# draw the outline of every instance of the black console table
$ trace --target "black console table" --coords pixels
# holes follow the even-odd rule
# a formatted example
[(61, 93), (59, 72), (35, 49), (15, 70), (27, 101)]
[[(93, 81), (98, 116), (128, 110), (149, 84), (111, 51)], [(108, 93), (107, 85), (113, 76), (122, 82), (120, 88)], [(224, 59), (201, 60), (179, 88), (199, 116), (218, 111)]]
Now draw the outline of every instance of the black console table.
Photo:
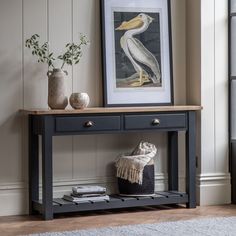
[[(196, 111), (201, 110), (201, 106), (167, 106), (165, 107), (108, 108), (90, 108), (83, 110), (23, 110), (21, 112), (27, 115), (29, 120), (29, 204), (30, 214), (42, 213), (44, 220), (52, 220), (54, 214), (60, 213), (86, 211), (144, 206), (148, 206), (166, 204), (186, 204), (188, 208), (196, 208), (195, 177), (196, 162), (195, 155), (195, 115)], [(149, 131), (158, 132), (163, 131), (168, 132), (168, 191), (162, 192), (157, 192), (155, 196), (149, 197), (122, 197), (118, 195), (111, 195), (110, 201), (96, 202), (90, 201), (83, 203), (74, 203), (53, 197), (53, 189), (52, 142), (53, 136), (70, 135), (99, 134), (114, 133), (143, 132)], [(178, 191), (178, 131), (186, 131), (186, 193), (182, 193)], [(42, 200), (39, 199), (39, 136), (42, 135)]]

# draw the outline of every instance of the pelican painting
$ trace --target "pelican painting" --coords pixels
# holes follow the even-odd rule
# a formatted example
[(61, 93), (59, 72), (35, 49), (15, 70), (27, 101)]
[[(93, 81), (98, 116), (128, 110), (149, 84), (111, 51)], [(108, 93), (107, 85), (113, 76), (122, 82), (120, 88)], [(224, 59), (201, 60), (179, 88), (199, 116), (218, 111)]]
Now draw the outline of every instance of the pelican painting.
[(126, 83), (127, 87), (148, 87), (148, 85), (158, 87), (160, 87), (162, 82), (161, 74), (160, 65), (157, 59), (153, 53), (149, 50), (139, 38), (148, 30), (151, 24), (155, 21), (154, 17), (151, 17), (150, 14), (140, 13), (133, 18), (123, 22), (116, 28), (116, 32), (120, 31), (124, 32), (120, 39), (120, 46), (126, 58), (131, 64), (135, 73), (134, 73), (126, 78), (120, 79), (118, 84)]

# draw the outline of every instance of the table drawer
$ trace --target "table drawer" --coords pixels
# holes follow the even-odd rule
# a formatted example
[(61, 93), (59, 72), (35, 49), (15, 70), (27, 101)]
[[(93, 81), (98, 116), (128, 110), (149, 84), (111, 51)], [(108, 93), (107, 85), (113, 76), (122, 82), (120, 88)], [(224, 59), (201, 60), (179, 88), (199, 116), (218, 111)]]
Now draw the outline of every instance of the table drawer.
[(167, 129), (174, 128), (186, 128), (186, 114), (182, 113), (177, 113), (179, 114), (160, 114), (140, 115), (126, 115), (125, 118), (125, 129), (128, 130), (151, 129), (162, 129), (169, 128)]
[(120, 124), (120, 116), (87, 116), (85, 117), (57, 117), (56, 120), (56, 132), (65, 132), (92, 131), (99, 131), (120, 130), (121, 125)]

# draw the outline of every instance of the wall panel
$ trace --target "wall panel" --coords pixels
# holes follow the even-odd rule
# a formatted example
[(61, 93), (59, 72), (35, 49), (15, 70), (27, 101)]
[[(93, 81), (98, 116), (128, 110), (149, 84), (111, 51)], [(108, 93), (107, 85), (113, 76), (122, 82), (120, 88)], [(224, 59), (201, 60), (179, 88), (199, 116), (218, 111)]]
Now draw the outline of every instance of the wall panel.
[(215, 171), (219, 173), (228, 172), (228, 135), (228, 117), (228, 54), (228, 36), (228, 22), (227, 18), (228, 10), (228, 5), (226, 1), (219, 0), (215, 0), (215, 138), (215, 149), (216, 156), (215, 167)]
[(78, 42), (81, 33), (85, 34), (88, 38), (90, 42), (89, 46), (84, 48), (84, 53), (83, 57), (78, 65), (74, 67), (73, 74), (74, 74), (73, 87), (73, 92), (87, 92), (90, 97), (90, 106), (98, 106), (99, 96), (100, 96), (98, 86), (99, 82), (101, 78), (99, 74), (96, 70), (100, 55), (96, 54), (98, 47), (100, 47), (100, 42), (99, 35), (97, 35), (96, 23), (99, 19), (97, 13), (99, 10), (97, 7), (96, 0), (73, 0), (73, 41)]
[(227, 23), (228, 17), (227, 11), (228, 7), (227, 1), (217, 0), (191, 0), (187, 2), (187, 7), (186, 11), (188, 16), (187, 27), (187, 89), (188, 93), (187, 100), (192, 103), (200, 103), (203, 107), (202, 113), (197, 115), (198, 122), (197, 127), (200, 132), (197, 133), (197, 157), (198, 163), (197, 186), (198, 204), (205, 205), (226, 204), (230, 202), (230, 175), (228, 169), (228, 81), (228, 61), (227, 57), (228, 45), (227, 35), (228, 25)]
[(201, 86), (201, 103), (205, 110), (202, 113), (202, 143), (207, 143), (207, 145), (202, 145), (202, 158), (201, 173), (210, 173), (215, 170), (211, 168), (215, 165), (215, 88), (215, 26), (215, 0), (208, 0), (206, 1), (201, 1), (201, 28), (202, 26), (201, 35), (201, 73), (201, 79), (202, 77)]
[[(47, 65), (38, 63), (37, 58), (32, 55), (31, 51), (22, 44), (23, 56), (23, 107), (27, 109), (36, 107), (43, 108), (47, 108), (47, 93), (48, 89), (47, 82)], [(47, 41), (48, 39), (47, 22), (48, 24), (47, 13), (47, 0), (38, 1), (36, 0), (22, 0), (23, 6), (23, 27), (22, 29), (23, 43), (33, 35), (37, 33), (40, 35), (40, 42), (41, 44)], [(28, 123), (24, 116), (22, 124), (23, 130), (23, 164), (22, 168), (24, 173), (23, 179), (26, 180), (28, 179), (27, 173), (28, 159)]]
[[(65, 46), (67, 43), (72, 41), (72, 16), (71, 18), (72, 10), (72, 1), (64, 0), (48, 0), (48, 37), (50, 44), (50, 49), (57, 54), (54, 54), (57, 56), (61, 54), (65, 51)], [(56, 137), (53, 142), (54, 148), (54, 156), (53, 160), (55, 169), (54, 170), (54, 179), (71, 179), (72, 177), (71, 166), (72, 168), (72, 137)], [(72, 76), (72, 69), (68, 65), (63, 68), (68, 72), (68, 76), (66, 77), (67, 85), (67, 91), (68, 97), (72, 92), (72, 83), (73, 85)], [(61, 62), (54, 65), (57, 67), (61, 67)]]
[[(187, 80), (186, 73), (186, 37), (182, 37), (186, 32), (186, 14), (183, 14), (183, 12), (186, 12), (186, 0), (180, 0), (178, 1), (171, 1), (172, 7), (171, 9), (172, 13), (172, 26), (173, 62), (173, 70), (174, 92), (174, 103), (177, 105), (186, 104), (186, 83), (187, 85), (186, 78)], [(185, 138), (184, 134), (179, 134), (179, 172), (180, 176), (185, 177)], [(165, 143), (161, 143), (165, 146)]]
[[(97, 10), (96, 0), (72, 0), (73, 10), (72, 14), (73, 20), (73, 41), (78, 42), (80, 37), (80, 33), (85, 34), (90, 42), (88, 47), (84, 47), (83, 57), (78, 65), (73, 67), (73, 92), (85, 92), (89, 94), (90, 98), (90, 106), (94, 106), (98, 105), (98, 100), (99, 92), (97, 86), (98, 82), (100, 79), (95, 68), (96, 68), (96, 63), (99, 59), (99, 55), (95, 54), (95, 52), (98, 46), (99, 42), (96, 32), (96, 24), (97, 20), (96, 15)], [(97, 136), (82, 137), (84, 136), (74, 136), (73, 139), (73, 172), (74, 178), (82, 177), (86, 176), (87, 177), (96, 177), (96, 161), (97, 155), (96, 156), (97, 147), (96, 149)]]
[[(31, 50), (24, 47), (24, 101), (24, 108), (31, 108), (35, 107), (44, 108), (48, 107), (47, 104), (47, 68), (46, 64), (41, 64), (37, 62), (37, 58), (31, 55)], [(38, 1), (36, 0), (23, 0), (23, 24), (24, 22), (23, 31), (23, 35), (24, 41), (29, 38), (36, 33), (40, 35), (40, 43), (45, 43), (48, 39), (48, 34), (47, 25), (48, 21), (47, 16), (47, 0)]]
[(22, 108), (23, 104), (22, 58), (22, 1), (7, 0), (3, 0), (0, 4), (0, 60), (0, 128), (0, 183), (10, 183), (22, 180), (22, 141), (21, 137), (22, 133), (21, 124), (21, 119), (18, 113), (18, 109)]

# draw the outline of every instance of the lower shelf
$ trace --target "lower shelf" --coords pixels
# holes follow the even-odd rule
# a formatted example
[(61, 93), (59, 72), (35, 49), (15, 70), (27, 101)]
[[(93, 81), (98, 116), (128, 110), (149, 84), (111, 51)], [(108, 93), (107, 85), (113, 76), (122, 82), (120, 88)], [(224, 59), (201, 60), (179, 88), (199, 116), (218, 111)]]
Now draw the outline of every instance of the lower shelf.
[[(119, 195), (110, 195), (110, 201), (103, 200), (105, 201), (90, 201), (82, 203), (75, 203), (58, 198), (53, 199), (53, 213), (60, 213), (75, 212), (90, 211), (99, 210), (114, 209), (134, 207), (147, 206), (161, 205), (170, 204), (182, 204), (188, 202), (188, 194), (184, 193), (172, 191), (165, 192), (156, 192), (155, 196), (150, 197), (123, 197)], [(42, 201), (33, 201), (33, 208), (38, 211), (42, 213), (43, 207)]]

